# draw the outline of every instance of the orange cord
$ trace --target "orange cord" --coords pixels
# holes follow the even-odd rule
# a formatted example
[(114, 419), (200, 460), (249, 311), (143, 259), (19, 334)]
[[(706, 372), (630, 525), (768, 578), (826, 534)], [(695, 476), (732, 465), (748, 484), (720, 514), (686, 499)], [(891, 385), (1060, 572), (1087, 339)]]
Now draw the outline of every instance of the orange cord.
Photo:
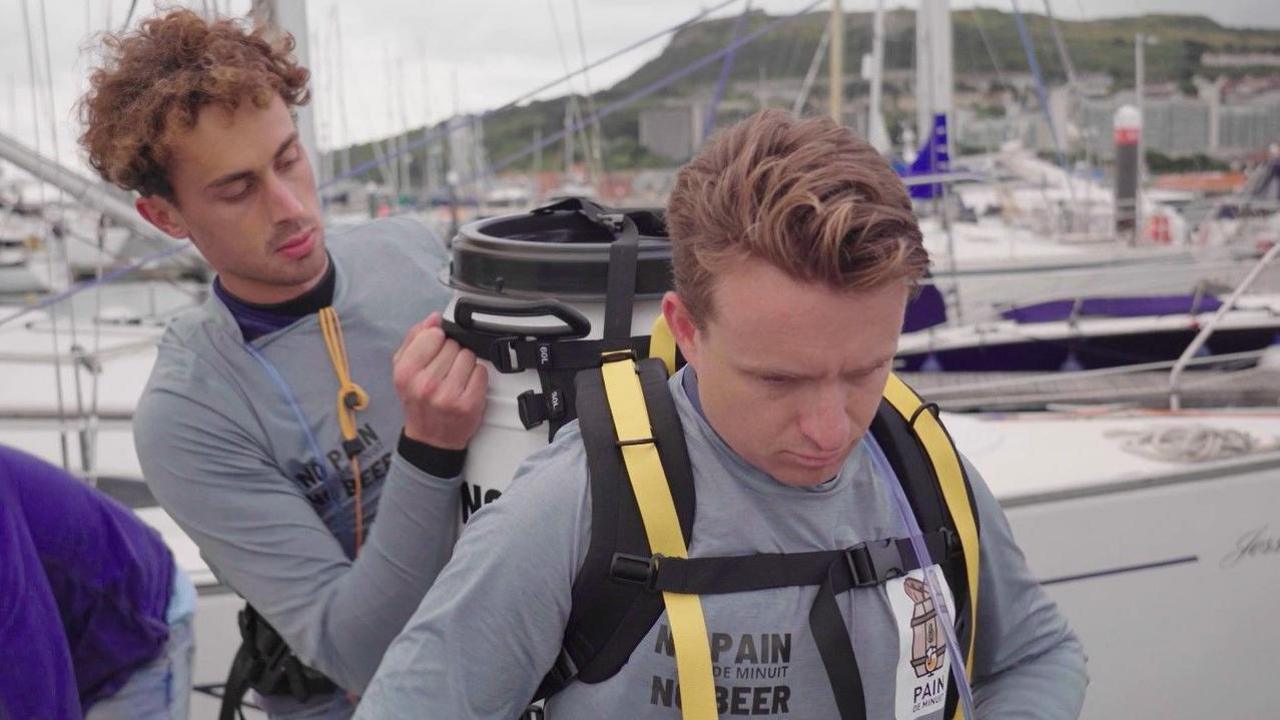
[[(323, 336), (339, 385), (337, 396), (338, 418), (344, 445), (358, 439), (355, 412), (368, 408), (369, 398), (366, 392), (351, 379), (349, 366), (340, 322), (333, 306), (319, 310), (319, 318)], [(353, 471), (355, 511), (355, 527), (354, 552), (358, 554), (363, 538), (362, 480), (357, 453), (349, 453), (348, 457)]]

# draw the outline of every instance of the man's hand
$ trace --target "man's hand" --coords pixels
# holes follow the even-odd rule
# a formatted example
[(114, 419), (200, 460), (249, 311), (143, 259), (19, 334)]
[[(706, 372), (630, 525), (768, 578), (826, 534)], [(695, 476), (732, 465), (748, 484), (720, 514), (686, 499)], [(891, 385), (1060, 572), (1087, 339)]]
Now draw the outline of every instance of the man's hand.
[(394, 386), (403, 406), (405, 435), (410, 439), (444, 449), (463, 449), (478, 429), (486, 400), (487, 370), (477, 363), (475, 354), (446, 337), (441, 327), (441, 313), (432, 313), (429, 317), (409, 330), (400, 348), (392, 358)]

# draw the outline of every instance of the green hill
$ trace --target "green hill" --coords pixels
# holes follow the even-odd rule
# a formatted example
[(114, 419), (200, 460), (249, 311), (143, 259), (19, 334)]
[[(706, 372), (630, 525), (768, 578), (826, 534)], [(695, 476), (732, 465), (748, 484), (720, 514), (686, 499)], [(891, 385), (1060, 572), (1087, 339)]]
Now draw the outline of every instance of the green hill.
[[(1057, 23), (1077, 73), (1107, 73), (1119, 88), (1133, 86), (1134, 33), (1142, 32), (1159, 39), (1146, 50), (1146, 75), (1149, 83), (1172, 81), (1188, 87), (1191, 76), (1224, 74), (1219, 68), (1206, 73), (1200, 62), (1204, 52), (1253, 52), (1280, 53), (1280, 30), (1229, 29), (1204, 16), (1152, 15), (1079, 22), (1059, 17)], [(1024, 73), (1029, 69), (1012, 14), (992, 9), (967, 9), (952, 11), (954, 68), (957, 79), (969, 74)], [(828, 18), (827, 12), (816, 12), (793, 19), (737, 51), (730, 82), (743, 83), (791, 77), (798, 82), (808, 67)], [(737, 16), (699, 22), (674, 34), (661, 54), (594, 98), (598, 108), (638, 90), (729, 44)], [(606, 166), (612, 169), (670, 164), (645, 153), (636, 143), (639, 109), (714, 85), (722, 63), (715, 61), (652, 96), (606, 118), (602, 124), (607, 143)], [(545, 138), (562, 129), (566, 98), (557, 98), (510, 109), (485, 117), (485, 139), (490, 161), (496, 163), (528, 147), (539, 128)], [(897, 10), (886, 13), (885, 65), (887, 70), (910, 70), (914, 65), (914, 11)], [(865, 92), (865, 83), (856, 80), (863, 54), (870, 52), (872, 13), (845, 13), (845, 66), (849, 96)], [(1027, 12), (1025, 17), (1046, 83), (1062, 84), (1066, 77), (1046, 16)], [(779, 19), (757, 10), (745, 19), (744, 35)], [(561, 163), (558, 144), (543, 152), (544, 167), (553, 168)], [(352, 149), (356, 161), (373, 156), (367, 145)], [(512, 169), (529, 169), (531, 156), (511, 165)], [(1246, 74), (1251, 68), (1231, 68), (1230, 74)], [(825, 92), (825, 71), (816, 91)], [(424, 163), (414, 162), (415, 179)]]

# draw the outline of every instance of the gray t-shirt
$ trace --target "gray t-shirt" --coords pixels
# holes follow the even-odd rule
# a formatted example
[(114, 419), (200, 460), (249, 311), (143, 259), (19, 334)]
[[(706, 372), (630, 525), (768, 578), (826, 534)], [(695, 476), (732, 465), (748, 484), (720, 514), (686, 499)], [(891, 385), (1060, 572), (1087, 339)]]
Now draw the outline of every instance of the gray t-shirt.
[[(577, 425), (573, 423), (552, 445), (525, 461), (504, 497), (480, 511), (467, 527), (450, 562), (386, 656), (358, 709), (357, 718), (515, 718), (556, 658), (570, 610), (572, 585), (587, 550), (592, 519), (586, 459)], [(835, 479), (810, 489), (783, 486), (729, 449), (692, 404), (677, 374), (671, 385), (685, 430), (698, 500), (690, 557), (840, 549), (865, 541), (908, 534), (884, 477), (877, 477), (870, 436), (853, 452)], [(1087, 682), (1083, 650), (1056, 608), (1030, 574), (1001, 511), (979, 474), (968, 467), (980, 519), (982, 558), (973, 686), (979, 718), (1076, 718)], [(827, 677), (807, 622), (816, 586), (701, 597), (710, 638), (720, 714), (821, 720), (839, 716)], [(681, 717), (675, 694), (676, 667), (664, 613), (616, 676), (597, 684), (574, 682), (547, 703), (549, 720), (609, 717), (670, 720)], [(851, 635), (862, 675), (868, 718), (902, 717), (900, 693), (919, 706), (921, 687), (907, 688), (899, 680), (910, 659), (902, 657), (899, 633), (888, 584), (844, 593), (837, 600)], [(941, 714), (936, 703), (933, 710), (904, 716), (929, 719)]]
[[(369, 407), (357, 414), (366, 534), (364, 545), (354, 562), (354, 486), (336, 415), (337, 382), (315, 314), (246, 344), (233, 316), (217, 298), (175, 320), (164, 334), (158, 358), (134, 419), (135, 440), (144, 475), (159, 502), (198, 545), (204, 558), (220, 579), (250, 602), (278, 630), (299, 657), (349, 691), (360, 692), (372, 676), (383, 653), (446, 562), (456, 533), (460, 477), (435, 477), (416, 468), (395, 452), (404, 417), (391, 380), (391, 358), (410, 326), (445, 306), (450, 295), (437, 276), (446, 258), (441, 242), (415, 221), (393, 219), (367, 224), (332, 237), (327, 244), (337, 272), (333, 303), (341, 322), (352, 378), (370, 394)], [(281, 699), (271, 709), (282, 712), (292, 704)]]

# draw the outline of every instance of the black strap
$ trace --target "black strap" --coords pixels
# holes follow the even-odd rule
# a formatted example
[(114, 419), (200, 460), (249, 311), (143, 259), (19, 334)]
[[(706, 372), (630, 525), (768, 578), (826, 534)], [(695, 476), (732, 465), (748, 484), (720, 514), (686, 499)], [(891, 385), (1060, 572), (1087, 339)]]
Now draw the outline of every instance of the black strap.
[(606, 218), (617, 219), (619, 236), (611, 245), (606, 292), (605, 321), (603, 337), (607, 350), (629, 349), (634, 302), (639, 242), (636, 224), (623, 213), (613, 216), (602, 216), (602, 221)]
[(233, 659), (223, 690), (218, 719), (223, 720), (235, 720), (243, 718), (242, 704), (244, 695), (251, 688), (252, 678), (261, 673), (261, 667), (255, 667), (254, 656), (249, 642), (242, 642)]
[(834, 576), (840, 564), (834, 563), (829, 567), (828, 575), (820, 586), (809, 614), (810, 630), (817, 646), (842, 720), (863, 720), (865, 716), (865, 700), (860, 672), (848, 630), (837, 602)]
[(304, 704), (312, 697), (336, 692), (339, 687), (321, 673), (303, 664), (292, 652), (278, 632), (250, 606), (246, 605), (238, 614), (242, 643), (232, 661), (220, 707), (219, 720), (233, 720), (242, 714), (240, 709), (244, 695), (250, 688), (266, 696), (287, 695)]
[[(845, 550), (687, 558), (645, 557), (615, 552), (611, 569), (614, 579), (641, 585), (650, 591), (705, 595), (725, 594), (795, 586), (819, 585), (829, 582), (835, 595), (856, 587), (872, 587), (922, 567), (909, 537), (861, 543)], [(959, 550), (959, 544), (949, 530), (941, 529), (923, 536), (930, 562), (945, 563)]]
[(534, 370), (540, 371), (552, 369), (581, 370), (599, 367), (601, 354), (609, 350), (631, 350), (638, 357), (648, 357), (650, 341), (649, 335), (626, 337), (619, 347), (608, 347), (605, 340), (559, 340), (496, 334), (488, 331), (462, 328), (450, 320), (442, 323), (447, 336), (473, 352), (481, 359), (491, 362), (499, 372), (506, 374)]
[(541, 392), (526, 391), (516, 398), (520, 420), (528, 430), (545, 422), (549, 424), (549, 440), (564, 425), (578, 416), (574, 379), (579, 371), (600, 367), (602, 353), (608, 350), (629, 349), (638, 357), (648, 357), (650, 340), (648, 336), (636, 336), (612, 343), (602, 339), (590, 340), (557, 340), (494, 334), (483, 330), (465, 329), (448, 320), (443, 323), (446, 335), (505, 373), (517, 373), (532, 369), (538, 372)]
[[(817, 646), (842, 720), (864, 720), (866, 716), (865, 698), (860, 671), (848, 629), (836, 599), (843, 582), (840, 563), (830, 565), (827, 576), (819, 589), (809, 613), (810, 630)], [(949, 531), (943, 530), (926, 537), (926, 546), (933, 539), (949, 549), (940, 553), (931, 545), (927, 550), (931, 558), (945, 566), (949, 558), (949, 551), (960, 551), (959, 543), (954, 541)], [(871, 553), (871, 567), (876, 568), (876, 554), (886, 558), (895, 544), (900, 551), (902, 543), (910, 540), (899, 540), (871, 544), (876, 550)], [(909, 556), (915, 558), (914, 550)], [(857, 564), (852, 559), (850, 565)]]
[(642, 586), (651, 593), (674, 592), (704, 595), (733, 593), (792, 586), (819, 585), (809, 616), (809, 623), (842, 720), (865, 720), (865, 699), (860, 670), (836, 596), (854, 588), (873, 587), (935, 562), (945, 564), (961, 548), (950, 530), (940, 529), (923, 536), (927, 557), (920, 559), (910, 538), (885, 539), (859, 544), (845, 550), (797, 553), (689, 558), (645, 557), (616, 553), (610, 573), (617, 580)]
[[(562, 340), (496, 333), (487, 330), (464, 328), (451, 321), (443, 321), (442, 326), (447, 336), (456, 341), (463, 347), (472, 350), (478, 357), (493, 364), (498, 371), (505, 374), (522, 372), (527, 370), (568, 369), (585, 369), (598, 366), (600, 355), (604, 348), (601, 340)], [(632, 338), (632, 347), (641, 346), (647, 351), (648, 337)]]
[[(590, 683), (603, 681), (617, 673), (664, 610), (661, 594), (644, 592), (634, 585), (611, 579), (612, 558), (618, 552), (640, 555), (648, 552), (648, 544), (638, 506), (625, 476), (599, 369), (577, 374), (576, 399), (591, 483), (592, 529), (587, 554), (572, 590), (572, 607), (560, 656), (535, 697), (549, 697), (575, 678)], [(667, 386), (665, 367), (660, 360), (648, 359), (637, 362), (637, 371), (650, 413), (659, 455), (670, 485), (682, 531), (690, 534), (696, 509), (691, 466), (677, 409)]]

